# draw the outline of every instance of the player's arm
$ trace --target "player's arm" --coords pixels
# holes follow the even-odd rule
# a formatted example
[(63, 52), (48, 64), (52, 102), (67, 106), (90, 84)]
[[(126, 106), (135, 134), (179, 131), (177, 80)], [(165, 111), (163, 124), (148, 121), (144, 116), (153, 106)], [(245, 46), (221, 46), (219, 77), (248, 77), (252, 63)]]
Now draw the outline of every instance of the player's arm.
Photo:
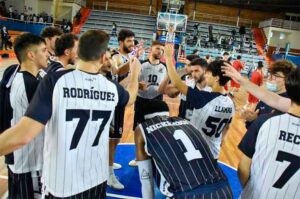
[(126, 62), (127, 63), (122, 63), (121, 61), (121, 57), (118, 53), (117, 55), (114, 55), (112, 59), (114, 60), (115, 63), (116, 61), (116, 66), (113, 68), (112, 73), (115, 74), (122, 75), (128, 73), (130, 69), (130, 61)]
[(235, 81), (239, 83), (245, 90), (249, 92), (256, 97), (271, 107), (286, 113), (291, 105), (291, 100), (287, 98), (279, 96), (278, 94), (274, 93), (256, 85), (251, 82), (245, 78), (243, 78), (241, 74), (234, 69), (230, 64), (225, 63), (225, 66), (222, 66), (222, 71), (225, 72), (225, 75), (231, 78)]
[(169, 84), (169, 79), (168, 75), (167, 75), (160, 84), (158, 90), (158, 91), (160, 94), (164, 94), (168, 84)]
[(179, 75), (178, 75), (174, 65), (173, 64), (172, 60), (173, 56), (173, 45), (169, 44), (168, 43), (165, 47), (165, 51), (166, 63), (169, 77), (172, 83), (182, 94), (187, 95), (188, 87), (185, 83), (183, 83)]
[(135, 130), (135, 134), (136, 154), (136, 158), (138, 166), (139, 174), (142, 187), (142, 198), (145, 199), (153, 199), (154, 197), (153, 173), (152, 169), (152, 165), (150, 157), (146, 154), (145, 149), (145, 141), (140, 128), (138, 126)]
[(27, 144), (32, 140), (43, 130), (44, 126), (43, 124), (36, 121), (30, 118), (26, 117), (22, 117), (20, 121), (13, 127), (8, 129), (1, 134), (0, 137), (0, 144), (1, 142), (0, 149), (0, 156), (10, 153), (19, 148)]
[(244, 154), (243, 154), (238, 166), (238, 176), (242, 186), (245, 187), (249, 179), (250, 175), (250, 169), (252, 161), (252, 159), (251, 159)]
[(131, 72), (128, 78), (129, 78), (129, 82), (127, 88), (127, 90), (130, 96), (127, 104), (128, 106), (133, 104), (135, 102), (137, 94), (139, 84), (138, 83), (138, 79), (141, 68), (141, 64), (137, 58), (133, 58), (130, 60), (130, 64)]
[(173, 84), (168, 84), (165, 90), (165, 94), (167, 94), (170, 98), (174, 98), (178, 96), (180, 93), (180, 91), (176, 88), (175, 88)]

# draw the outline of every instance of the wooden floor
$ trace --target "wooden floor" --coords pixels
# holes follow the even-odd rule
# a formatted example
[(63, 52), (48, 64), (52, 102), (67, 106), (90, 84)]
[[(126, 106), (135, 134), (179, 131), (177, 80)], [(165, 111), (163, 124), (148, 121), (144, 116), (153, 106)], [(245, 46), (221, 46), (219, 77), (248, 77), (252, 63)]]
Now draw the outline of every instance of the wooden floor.
[[(244, 90), (240, 90), (233, 99), (236, 106), (236, 114), (229, 129), (228, 134), (222, 146), (219, 160), (237, 169), (237, 167), (241, 154), (237, 147), (238, 144), (246, 131), (243, 120), (240, 119), (239, 115), (239, 111), (241, 107), (245, 105), (247, 95)], [(133, 143), (134, 135), (132, 131), (133, 115), (133, 106), (126, 109), (124, 132), (121, 142), (126, 143)], [(7, 176), (7, 172), (6, 167), (3, 162), (3, 157), (0, 157), (0, 199), (1, 199), (3, 195), (7, 189), (7, 182), (6, 178)], [(171, 115), (176, 115), (178, 112), (179, 102), (179, 98), (173, 99), (166, 97), (165, 96), (165, 100), (168, 104), (170, 108)], [(4, 60), (0, 61), (0, 77), (2, 76), (1, 72), (5, 66), (6, 66), (17, 61), (9, 59), (10, 60)]]

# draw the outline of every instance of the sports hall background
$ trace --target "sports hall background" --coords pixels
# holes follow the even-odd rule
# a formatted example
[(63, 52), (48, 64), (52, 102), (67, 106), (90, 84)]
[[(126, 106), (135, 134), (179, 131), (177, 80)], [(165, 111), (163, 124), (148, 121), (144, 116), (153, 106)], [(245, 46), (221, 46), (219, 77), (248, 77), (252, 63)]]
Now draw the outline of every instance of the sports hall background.
[[(208, 54), (215, 58), (220, 57), (224, 51), (217, 41), (206, 42), (209, 36), (209, 26), (213, 27), (213, 37), (217, 40), (222, 36), (226, 38), (231, 36), (234, 30), (236, 35), (244, 34), (241, 48), (241, 40), (237, 40), (238, 44), (232, 56), (234, 60), (240, 54), (246, 67), (241, 71), (247, 79), (249, 74), (255, 67), (259, 61), (263, 61), (265, 72), (272, 61), (283, 58), (288, 59), (300, 66), (300, 8), (298, 0), (204, 0), (198, 1), (194, 0), (178, 1), (150, 0), (56, 0), (7, 0), (0, 3), (5, 2), (7, 9), (10, 4), (20, 15), (25, 9), (31, 13), (52, 15), (55, 24), (62, 24), (64, 19), (72, 22), (73, 34), (80, 34), (90, 29), (101, 29), (111, 33), (113, 21), (117, 24), (117, 30), (124, 28), (132, 30), (138, 40), (144, 40), (146, 47), (150, 45), (154, 34), (163, 34), (156, 29), (157, 16), (159, 12), (174, 7), (174, 12), (180, 12), (188, 17), (186, 29), (186, 42), (184, 54), (179, 55), (184, 56), (190, 54), (197, 48), (201, 57)], [(221, 154), (219, 159), (225, 172), (228, 176), (237, 199), (240, 190), (240, 186), (236, 174), (236, 169), (241, 155), (237, 146), (246, 131), (244, 121), (240, 118), (239, 111), (247, 102), (247, 93), (241, 88), (233, 98), (237, 112), (230, 127), (228, 135), (222, 146)], [(116, 171), (117, 176), (124, 182), (126, 189), (120, 192), (109, 190), (111, 198), (128, 198), (140, 197), (137, 169), (127, 166), (128, 161), (134, 158), (133, 133), (131, 129), (133, 118), (133, 108), (127, 108), (125, 127), (121, 145), (117, 149), (116, 161), (124, 165), (121, 170)], [(23, 32), (31, 32), (37, 34), (45, 27), (53, 23), (27, 23), (18, 19), (13, 19), (1, 13), (0, 21), (1, 27), (6, 25), (12, 42), (15, 37)], [(0, 49), (0, 78), (4, 69), (11, 64), (16, 62), (15, 56), (12, 49)], [(1, 156), (0, 161), (0, 199), (7, 192), (7, 172)], [(179, 98), (172, 99), (165, 96), (172, 115), (178, 114)], [(200, 46), (196, 46), (197, 41), (193, 41), (193, 33), (198, 23), (198, 31), (201, 37)], [(111, 37), (109, 46), (116, 49), (118, 45), (116, 37)], [(80, 19), (75, 17), (80, 12)], [(177, 69), (181, 69), (180, 62)]]

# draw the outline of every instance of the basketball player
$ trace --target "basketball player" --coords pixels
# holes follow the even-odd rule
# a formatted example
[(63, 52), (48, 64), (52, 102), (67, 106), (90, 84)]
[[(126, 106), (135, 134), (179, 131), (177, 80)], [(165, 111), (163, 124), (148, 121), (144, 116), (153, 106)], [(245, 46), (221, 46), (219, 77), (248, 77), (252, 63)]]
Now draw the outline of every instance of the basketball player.
[(46, 27), (41, 33), (41, 37), (45, 39), (47, 49), (50, 55), (50, 58), (53, 57), (51, 58), (55, 57), (55, 45), (56, 39), (60, 37), (63, 33), (62, 32), (59, 28), (53, 27)]
[(142, 186), (142, 199), (154, 199), (153, 182), (154, 178), (161, 192), (166, 196), (176, 199), (199, 198), (211, 198), (228, 199), (233, 198), (229, 184), (226, 177), (218, 166), (217, 162), (212, 155), (206, 142), (199, 131), (191, 124), (188, 121), (178, 117), (169, 117), (169, 111), (166, 103), (158, 100), (153, 100), (145, 104), (145, 121), (138, 126), (135, 131), (136, 154), (138, 165), (140, 179)]
[[(123, 29), (119, 31), (118, 38), (119, 44), (119, 48), (112, 56), (112, 60), (116, 63), (116, 67), (112, 67), (112, 79), (120, 83), (121, 85), (126, 86), (127, 82), (127, 78), (129, 71), (129, 61), (132, 56), (130, 54), (134, 49), (134, 34), (131, 30)], [(108, 186), (115, 189), (119, 190), (124, 189), (124, 185), (115, 177), (114, 169), (119, 169), (122, 167), (120, 164), (114, 163), (114, 156), (116, 147), (120, 140), (122, 136), (124, 119), (125, 109), (126, 108), (117, 106), (115, 112), (112, 124), (113, 130), (114, 131), (110, 131), (109, 149), (110, 153), (109, 154), (109, 173)]]
[[(235, 69), (239, 72), (242, 72), (240, 71), (244, 68), (244, 64), (241, 61), (241, 57), (239, 54), (237, 57), (237, 60), (233, 61), (233, 63), (232, 64)], [(238, 83), (233, 80), (232, 79), (230, 83), (231, 88), (230, 86), (230, 90), (229, 94), (232, 96), (234, 96), (234, 92), (237, 92), (239, 90), (240, 86)]]
[[(288, 96), (286, 92), (285, 83), (285, 79), (288, 75), (295, 67), (291, 62), (284, 60), (280, 60), (273, 62), (269, 68), (269, 73), (266, 85), (266, 89), (272, 92), (276, 93), (281, 96), (288, 98)], [(246, 109), (241, 112), (241, 117), (246, 120), (246, 128), (248, 129), (252, 123), (259, 115), (264, 114), (270, 113), (275, 110), (269, 106), (262, 101), (260, 101), (257, 105), (254, 111), (251, 109)]]
[(250, 127), (239, 145), (239, 149), (244, 153), (238, 167), (238, 172), (241, 183), (243, 186), (243, 190), (241, 194), (241, 198), (250, 199), (265, 199), (274, 198), (295, 199), (299, 197), (300, 193), (300, 135), (299, 127), (300, 123), (300, 69), (298, 67), (288, 75), (285, 82), (287, 93), (291, 100), (291, 106), (287, 113), (276, 115), (264, 115), (256, 120)]
[(212, 92), (202, 91), (196, 88), (192, 88), (183, 83), (178, 75), (172, 62), (172, 57), (173, 45), (167, 45), (165, 49), (167, 64), (168, 73), (173, 85), (183, 94), (187, 96), (187, 102), (189, 102), (193, 108), (193, 114), (191, 119), (191, 123), (200, 131), (210, 147), (214, 158), (218, 158), (220, 151), (220, 147), (221, 143), (225, 136), (232, 118), (234, 114), (234, 105), (232, 101), (229, 97), (225, 95), (224, 86), (229, 80), (229, 78), (224, 76), (221, 71), (221, 67), (225, 61), (214, 61), (208, 65), (205, 74), (205, 80), (208, 86), (212, 88)]
[[(191, 73), (192, 73), (190, 64), (193, 59), (200, 58), (199, 55), (193, 54), (189, 55), (187, 55), (184, 61), (185, 66), (184, 67), (184, 73), (181, 77), (181, 80), (187, 84), (188, 86), (190, 85), (194, 85), (194, 80), (192, 77)], [(169, 97), (173, 98), (177, 97), (180, 93), (178, 89), (175, 88), (172, 84), (168, 84), (165, 90), (165, 92)], [(181, 98), (179, 112), (183, 109), (180, 107), (184, 106), (185, 100), (186, 102), (186, 97), (183, 95), (181, 95), (180, 98)]]
[[(264, 78), (263, 70), (263, 66), (262, 61), (259, 61), (256, 70), (252, 73), (250, 81), (259, 86), (262, 86), (263, 84), (263, 76)], [(250, 94), (248, 94), (248, 98), (247, 102), (251, 107), (254, 104), (256, 104), (260, 101), (257, 98)]]
[(151, 47), (151, 54), (148, 60), (146, 60), (142, 63), (142, 67), (141, 72), (139, 78), (139, 87), (138, 96), (136, 102), (135, 101), (134, 129), (142, 119), (144, 103), (146, 101), (155, 99), (162, 100), (164, 91), (169, 81), (167, 74), (166, 66), (159, 60), (162, 58), (164, 51), (164, 44), (159, 41), (153, 41)]
[[(17, 73), (15, 73), (10, 76), (10, 80), (7, 85), (9, 84), (9, 98), (0, 105), (10, 109), (10, 113), (7, 112), (5, 116), (0, 120), (10, 120), (10, 126), (14, 127), (24, 115), (34, 94), (39, 82), (37, 77), (39, 69), (47, 67), (48, 53), (45, 42), (42, 38), (29, 33), (20, 35), (15, 39), (14, 50), (20, 65)], [(5, 161), (8, 166), (8, 199), (32, 199), (41, 197), (41, 191), (40, 180), (43, 163), (43, 155), (44, 135), (42, 132), (41, 134), (12, 153), (7, 155)], [(5, 142), (8, 140), (4, 140), (1, 144)]]
[(106, 53), (109, 38), (108, 34), (100, 30), (89, 30), (80, 37), (79, 44), (77, 70), (66, 70), (48, 74), (41, 82), (30, 104), (24, 117), (12, 128), (4, 132), (0, 137), (0, 155), (6, 154), (28, 143), (41, 132), (46, 124), (44, 154), (43, 179), (43, 187), (45, 199), (60, 198), (79, 198), (94, 199), (105, 198), (106, 190), (106, 182), (108, 178), (108, 137), (109, 125), (111, 121), (114, 110), (117, 105), (121, 107), (134, 104), (138, 87), (138, 77), (141, 67), (139, 61), (135, 58), (131, 59), (130, 65), (131, 69), (130, 80), (126, 91), (123, 87), (118, 84), (106, 79), (99, 71), (103, 63), (107, 60)]
[(57, 57), (57, 59), (51, 62), (46, 70), (46, 73), (59, 71), (65, 69), (69, 64), (74, 65), (78, 55), (77, 56), (78, 46), (78, 37), (74, 35), (70, 34), (63, 34), (61, 37), (56, 39), (55, 46), (55, 54)]
[[(197, 88), (197, 89), (206, 91), (211, 92), (211, 88), (207, 86), (206, 85), (205, 76), (204, 78), (205, 71), (208, 65), (206, 60), (201, 58), (197, 58), (193, 60), (192, 60), (190, 64), (191, 66), (191, 71), (192, 79), (195, 81), (190, 81), (190, 83), (186, 85), (192, 88)], [(193, 108), (190, 103), (186, 101), (186, 96), (182, 94), (182, 98), (185, 103), (179, 105), (179, 117), (186, 119), (190, 121), (192, 116), (193, 110)]]
[(262, 101), (269, 106), (275, 109), (283, 112), (287, 112), (291, 106), (291, 100), (288, 98), (281, 96), (274, 92), (270, 91), (269, 91), (262, 87), (260, 87), (252, 83), (241, 75), (238, 71), (236, 71), (232, 65), (227, 63), (224, 63), (223, 67), (222, 65), (222, 70), (225, 74), (225, 76), (227, 76), (239, 83), (244, 89)]

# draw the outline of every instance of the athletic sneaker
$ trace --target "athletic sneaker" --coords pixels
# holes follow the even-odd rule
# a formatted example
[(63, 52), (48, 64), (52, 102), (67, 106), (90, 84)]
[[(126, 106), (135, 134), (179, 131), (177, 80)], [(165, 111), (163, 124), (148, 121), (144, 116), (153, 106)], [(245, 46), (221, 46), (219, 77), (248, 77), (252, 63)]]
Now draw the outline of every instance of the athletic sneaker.
[(124, 185), (120, 183), (116, 176), (112, 174), (111, 176), (110, 174), (108, 181), (107, 180), (107, 185), (114, 189), (119, 190), (120, 190), (124, 189)]
[(117, 163), (113, 163), (113, 169), (116, 170), (123, 168), (122, 167), (122, 165)]
[(136, 167), (137, 165), (137, 163), (135, 159), (133, 161), (132, 159), (129, 163), (129, 166)]

